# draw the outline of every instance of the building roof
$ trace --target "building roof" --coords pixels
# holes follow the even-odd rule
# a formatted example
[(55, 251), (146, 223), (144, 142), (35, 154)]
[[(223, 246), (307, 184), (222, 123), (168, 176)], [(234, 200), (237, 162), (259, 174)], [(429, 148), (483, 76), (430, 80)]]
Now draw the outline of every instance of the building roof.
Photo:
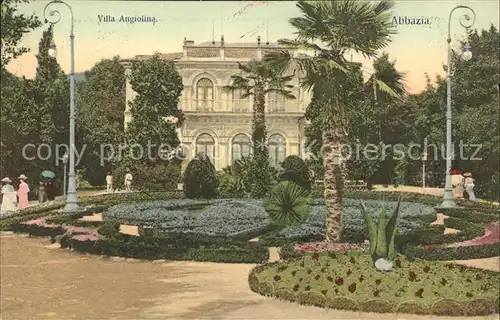
[[(258, 47), (258, 46), (257, 42), (247, 42), (231, 43), (225, 42), (224, 45), (225, 47), (240, 48), (254, 47)], [(221, 46), (221, 42), (216, 40), (214, 45), (211, 41), (209, 42), (205, 42), (193, 45), (193, 47), (210, 47), (212, 46), (219, 47)], [(260, 46), (264, 48), (269, 47), (274, 48), (278, 48), (284, 47), (276, 43), (272, 43), (270, 42), (267, 46), (266, 42), (262, 41)]]

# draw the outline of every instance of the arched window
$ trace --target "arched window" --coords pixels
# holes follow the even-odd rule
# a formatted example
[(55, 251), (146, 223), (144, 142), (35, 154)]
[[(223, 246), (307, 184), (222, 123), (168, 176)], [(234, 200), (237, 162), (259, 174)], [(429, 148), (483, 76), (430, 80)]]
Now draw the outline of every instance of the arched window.
[(250, 155), (251, 147), (251, 141), (249, 137), (247, 135), (243, 134), (237, 134), (232, 140), (231, 148), (232, 152), (231, 162), (236, 162), (234, 161), (239, 160), (244, 157), (248, 157)]
[(214, 92), (214, 87), (213, 83), (210, 79), (206, 78), (202, 78), (197, 82), (196, 87), (196, 102), (197, 110), (204, 111), (209, 111), (213, 110)]
[(236, 112), (249, 112), (250, 110), (250, 105), (249, 100), (250, 102), (250, 97), (242, 98), (245, 93), (245, 90), (240, 89), (232, 91), (232, 99), (233, 111)]
[(212, 136), (208, 134), (202, 134), (197, 137), (196, 142), (196, 154), (197, 156), (200, 152), (201, 153), (206, 156), (213, 162), (215, 158), (215, 142)]
[(270, 137), (268, 141), (269, 151), (269, 157), (270, 163), (273, 167), (278, 168), (284, 160), (286, 156), (286, 142), (283, 136), (279, 134), (275, 134), (271, 136)]
[(274, 92), (269, 92), (268, 95), (268, 106), (269, 112), (284, 112), (285, 110), (285, 96), (281, 94)]

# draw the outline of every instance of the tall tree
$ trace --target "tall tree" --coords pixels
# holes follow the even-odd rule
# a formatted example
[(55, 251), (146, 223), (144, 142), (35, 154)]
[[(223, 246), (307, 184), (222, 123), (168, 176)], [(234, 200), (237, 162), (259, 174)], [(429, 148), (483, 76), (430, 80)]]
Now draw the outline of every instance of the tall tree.
[[(303, 16), (290, 19), (290, 23), (296, 30), (296, 40), (280, 40), (280, 43), (297, 48), (301, 48), (315, 52), (315, 56), (294, 59), (288, 51), (267, 55), (266, 61), (278, 69), (287, 70), (292, 61), (296, 60), (302, 70), (307, 74), (303, 85), (312, 88), (314, 95), (321, 97), (323, 122), (322, 126), (323, 134), (324, 198), (328, 212), (326, 220), (326, 240), (339, 242), (342, 232), (342, 218), (343, 214), (342, 199), (345, 165), (342, 160), (342, 147), (347, 141), (348, 131), (346, 111), (349, 107), (349, 101), (344, 90), (348, 76), (353, 67), (345, 57), (347, 53), (353, 51), (368, 57), (374, 57), (378, 51), (388, 45), (391, 35), (397, 31), (391, 21), (391, 12), (393, 2), (384, 0), (376, 3), (350, 0), (339, 1), (321, 1), (315, 2), (299, 1), (297, 5)], [(394, 95), (396, 93), (387, 86), (379, 85), (381, 89)], [(383, 82), (377, 78), (378, 83)]]
[[(34, 81), (34, 90), (35, 102), (37, 106), (38, 118), (37, 127), (36, 131), (39, 135), (38, 142), (50, 144), (53, 148), (57, 144), (63, 144), (68, 145), (69, 127), (69, 107), (70, 101), (69, 82), (66, 75), (62, 70), (55, 58), (49, 55), (49, 50), (50, 46), (53, 41), (53, 26), (51, 25), (43, 34), (39, 43), (38, 54), (36, 55), (38, 64)], [(54, 169), (55, 161), (51, 161), (45, 164), (51, 169)]]
[(86, 168), (84, 177), (93, 185), (100, 185), (105, 183), (106, 172), (111, 170), (111, 163), (106, 163), (101, 167), (101, 145), (106, 144), (110, 144), (116, 146), (121, 142), (123, 134), (123, 114), (125, 107), (125, 72), (124, 68), (119, 61), (119, 57), (102, 60), (93, 66), (91, 70), (85, 73), (85, 80), (79, 86), (77, 103), (78, 111), (78, 129), (79, 140), (86, 145), (84, 156), (80, 165)]
[[(407, 92), (404, 81), (405, 74), (397, 70), (395, 65), (396, 61), (391, 61), (388, 54), (384, 53), (373, 62), (373, 73), (369, 78), (365, 86), (365, 91), (368, 107), (376, 112), (376, 124), (371, 127), (372, 132), (377, 132), (378, 138), (376, 143), (382, 146), (387, 145), (392, 146), (391, 148), (386, 148), (383, 159), (379, 159), (378, 181), (388, 184), (392, 182), (393, 172), (397, 163), (399, 169), (396, 173), (399, 180), (406, 163), (404, 159), (396, 161), (394, 157), (393, 145), (404, 142), (404, 133), (410, 124), (407, 121), (408, 109), (404, 108), (404, 103)], [(392, 89), (398, 96), (389, 94), (387, 88)]]
[(294, 75), (280, 76), (275, 73), (277, 72), (261, 61), (254, 60), (245, 65), (238, 63), (240, 74), (231, 76), (232, 84), (225, 88), (235, 94), (236, 90), (243, 92), (240, 97), (243, 99), (253, 95), (252, 143), (253, 145), (253, 161), (252, 180), (254, 184), (251, 190), (251, 196), (258, 198), (262, 197), (268, 190), (271, 180), (269, 166), (269, 158), (267, 144), (267, 137), (265, 107), (265, 103), (266, 95), (270, 93), (276, 93), (290, 99), (296, 99), (290, 89), (294, 87), (288, 83), (293, 79)]
[[(159, 55), (154, 55), (152, 58), (134, 63), (130, 81), (132, 88), (137, 94), (135, 98), (131, 103), (132, 120), (127, 129), (127, 141), (139, 144), (146, 149), (149, 141), (153, 157), (157, 156), (161, 144), (167, 145), (171, 149), (178, 147), (180, 143), (176, 130), (181, 127), (184, 120), (184, 116), (182, 112), (178, 107), (179, 99), (183, 89), (182, 79), (175, 67), (174, 62), (161, 59)], [(165, 121), (164, 117), (176, 117), (178, 122), (172, 123)]]
[(19, 45), (23, 36), (32, 30), (41, 26), (41, 23), (36, 15), (27, 16), (23, 14), (19, 14), (17, 7), (19, 3), (28, 3), (28, 0), (3, 0), (1, 6), (1, 65), (3, 69), (10, 61), (27, 52), (29, 52), (29, 48)]

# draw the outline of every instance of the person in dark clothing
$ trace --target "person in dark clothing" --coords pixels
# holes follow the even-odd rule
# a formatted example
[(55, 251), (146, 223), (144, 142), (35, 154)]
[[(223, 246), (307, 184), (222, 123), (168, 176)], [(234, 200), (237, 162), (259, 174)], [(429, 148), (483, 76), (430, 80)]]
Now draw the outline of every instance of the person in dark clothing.
[(56, 186), (54, 181), (48, 181), (46, 184), (46, 188), (45, 192), (49, 201), (53, 201), (55, 199), (56, 193)]

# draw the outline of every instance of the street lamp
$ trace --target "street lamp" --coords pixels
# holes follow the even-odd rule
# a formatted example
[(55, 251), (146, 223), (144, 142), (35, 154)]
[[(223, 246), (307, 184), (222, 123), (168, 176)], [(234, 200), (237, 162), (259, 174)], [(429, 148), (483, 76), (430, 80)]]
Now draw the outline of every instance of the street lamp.
[(68, 153), (65, 153), (62, 158), (62, 159), (64, 166), (64, 171), (63, 188), (63, 195), (66, 199), (66, 168), (68, 160)]
[[(446, 179), (443, 200), (441, 207), (444, 208), (450, 208), (457, 207), (453, 199), (453, 190), (450, 169), (451, 171), (452, 149), (452, 122), (451, 99), (451, 85), (453, 73), (452, 72), (452, 60), (451, 37), (451, 18), (454, 11), (458, 9), (467, 9), (472, 13), (472, 17), (467, 14), (463, 14), (459, 19), (460, 25), (467, 30), (474, 24), (476, 16), (474, 10), (467, 6), (460, 5), (453, 8), (449, 14), (448, 29), (448, 36), (447, 40), (448, 46), (447, 80), (447, 98), (446, 121), (446, 144)], [(467, 61), (472, 57), (471, 47), (467, 42), (463, 51), (462, 58)]]
[[(70, 110), (69, 119), (70, 125), (69, 150), (69, 162), (68, 185), (68, 190), (66, 200), (66, 204), (62, 211), (68, 213), (82, 210), (79, 204), (76, 189), (75, 162), (75, 89), (74, 66), (74, 36), (73, 32), (74, 26), (74, 19), (71, 7), (66, 3), (60, 0), (53, 0), (44, 7), (43, 14), (45, 22), (55, 26), (61, 19), (61, 13), (57, 10), (49, 10), (47, 16), (47, 9), (54, 4), (61, 4), (67, 7), (70, 13), (71, 18), (70, 37), (70, 53), (71, 57), (70, 72)], [(56, 53), (55, 46), (52, 40), (51, 46), (49, 48), (49, 54), (54, 57)], [(46, 18), (50, 16), (50, 20)]]

